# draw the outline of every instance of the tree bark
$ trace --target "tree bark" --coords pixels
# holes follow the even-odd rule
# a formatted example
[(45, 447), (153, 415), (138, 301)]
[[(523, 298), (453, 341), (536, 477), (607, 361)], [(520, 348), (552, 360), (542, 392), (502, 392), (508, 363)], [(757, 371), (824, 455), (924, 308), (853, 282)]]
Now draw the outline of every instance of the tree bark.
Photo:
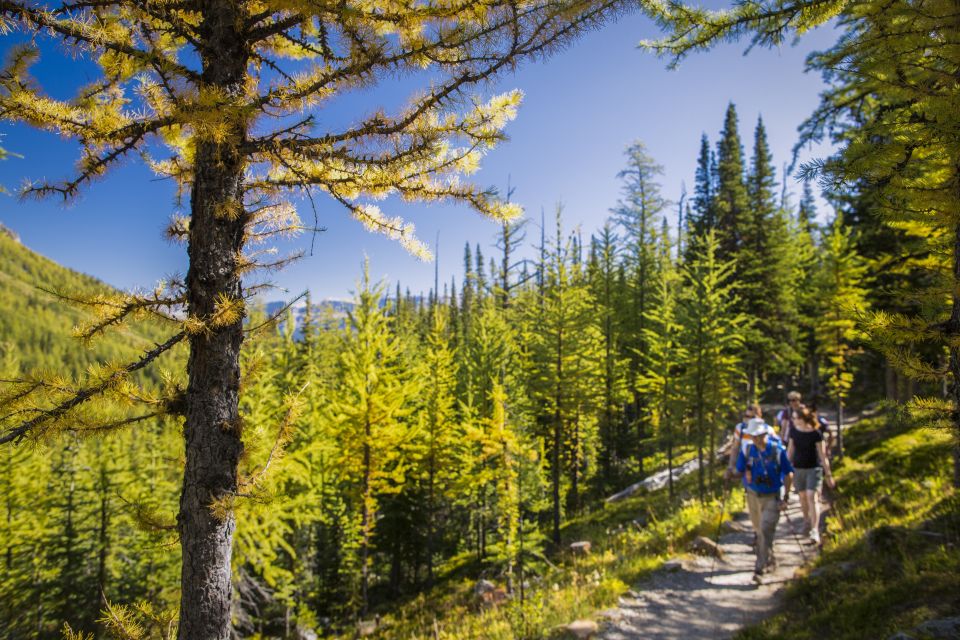
[[(953, 277), (954, 283), (951, 316), (949, 322), (949, 338), (955, 338), (960, 334), (960, 295), (957, 291), (957, 285), (960, 281), (960, 224), (956, 224), (954, 231), (953, 264)], [(953, 406), (952, 413), (952, 424), (954, 431), (954, 435), (960, 434), (960, 348), (954, 343), (949, 348), (949, 365), (951, 376), (950, 394)], [(960, 488), (960, 443), (955, 437), (953, 447), (953, 484), (954, 488)], [(960, 167), (956, 170), (960, 173)]]
[[(207, 324), (205, 329), (191, 335), (184, 434), (186, 459), (178, 522), (182, 553), (181, 598), (179, 640), (228, 640), (231, 635), (231, 554), (235, 520), (231, 512), (215, 514), (212, 505), (236, 495), (238, 462), (243, 449), (238, 408), (240, 380), (239, 355), (243, 338), (242, 317), (230, 323), (211, 323), (220, 299), (239, 300), (242, 292), (236, 260), (243, 247), (245, 219), (242, 207), (244, 159), (239, 150), (246, 135), (246, 124), (239, 115), (230, 124), (226, 139), (198, 139), (196, 144), (188, 253), (187, 293), (189, 316)], [(241, 31), (242, 4), (212, 2), (203, 5), (201, 31), (204, 40), (202, 84), (230, 98), (242, 97), (248, 56)]]

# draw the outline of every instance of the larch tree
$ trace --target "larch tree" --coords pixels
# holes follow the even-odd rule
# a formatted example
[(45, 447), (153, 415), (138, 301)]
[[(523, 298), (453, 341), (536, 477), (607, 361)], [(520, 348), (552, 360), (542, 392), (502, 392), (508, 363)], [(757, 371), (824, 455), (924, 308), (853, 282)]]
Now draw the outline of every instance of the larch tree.
[[(602, 361), (601, 338), (594, 313), (594, 302), (584, 279), (572, 259), (573, 240), (563, 236), (560, 207), (556, 214), (556, 236), (548, 245), (543, 268), (543, 298), (528, 311), (533, 328), (531, 332), (531, 392), (536, 406), (542, 437), (548, 451), (550, 469), (552, 541), (556, 548), (560, 543), (560, 528), (564, 494), (576, 504), (584, 442), (589, 439), (580, 420), (583, 408), (596, 402), (599, 389), (594, 388), (593, 379)], [(569, 483), (564, 483), (564, 469), (569, 471)]]
[[(476, 169), (482, 153), (503, 139), (502, 127), (513, 116), (521, 95), (514, 91), (483, 100), (475, 96), (486, 82), (526, 61), (546, 54), (631, 4), (620, 0), (546, 0), (537, 2), (347, 3), (332, 5), (245, 0), (229, 3), (194, 0), (140, 4), (123, 2), (68, 3), (13, 0), (0, 3), (0, 26), (62, 43), (80, 58), (98, 65), (99, 76), (66, 101), (47, 95), (28, 72), (38, 53), (35, 38), (15, 49), (0, 75), (0, 117), (75, 140), (83, 150), (75, 174), (60, 182), (37, 182), (26, 187), (23, 195), (74, 198), (85, 187), (131, 157), (140, 156), (161, 176), (172, 178), (189, 201), (188, 215), (174, 218), (168, 233), (186, 242), (189, 264), (185, 279), (169, 283), (152, 296), (134, 296), (102, 306), (106, 317), (87, 332), (92, 337), (132, 316), (164, 314), (174, 326), (168, 338), (132, 362), (104, 367), (73, 388), (36, 387), (45, 397), (39, 400), (21, 384), (4, 395), (5, 405), (23, 419), (4, 418), (0, 443), (47, 438), (71, 427), (93, 399), (104, 399), (181, 341), (189, 345), (187, 384), (150, 409), (184, 416), (185, 469), (178, 523), (182, 554), (179, 638), (226, 639), (230, 632), (232, 513), (214, 514), (210, 505), (238, 492), (237, 466), (243, 451), (242, 418), (238, 411), (245, 291), (240, 278), (273, 259), (249, 251), (250, 242), (303, 228), (289, 197), (325, 193), (366, 227), (397, 239), (418, 256), (427, 254), (410, 225), (364, 200), (394, 194), (411, 201), (453, 200), (499, 220), (514, 216), (518, 208), (457, 177)], [(341, 129), (329, 129), (319, 113), (345, 92), (376, 85), (382, 77), (431, 69), (431, 83), (396, 114), (372, 107), (365, 116)]]
[(438, 304), (433, 310), (429, 332), (426, 338), (426, 350), (421, 366), (421, 374), (424, 385), (424, 405), (419, 414), (423, 443), (422, 459), (420, 463), (422, 479), (426, 492), (427, 534), (426, 557), (428, 582), (432, 584), (437, 550), (438, 521), (442, 521), (441, 508), (459, 479), (459, 461), (463, 431), (456, 417), (455, 410), (456, 398), (454, 394), (457, 370), (449, 336), (448, 309)]
[(678, 349), (687, 355), (683, 365), (685, 388), (682, 393), (687, 397), (695, 433), (699, 466), (698, 491), (701, 502), (706, 498), (706, 468), (714, 469), (717, 430), (733, 414), (735, 403), (734, 389), (744, 379), (740, 357), (746, 334), (751, 324), (750, 318), (740, 311), (733, 278), (736, 264), (731, 260), (719, 261), (720, 245), (714, 232), (696, 241), (700, 250), (690, 261), (682, 265), (682, 288), (677, 303), (680, 329)]
[(371, 285), (366, 268), (363, 281), (344, 331), (340, 359), (339, 383), (329, 407), (330, 416), (337, 442), (337, 463), (344, 472), (347, 486), (351, 488), (352, 528), (356, 533), (358, 580), (357, 598), (360, 611), (366, 613), (372, 553), (371, 546), (377, 518), (380, 495), (393, 489), (396, 481), (402, 479), (409, 461), (401, 444), (408, 440), (411, 427), (408, 420), (414, 398), (421, 389), (412, 376), (410, 365), (402, 360), (403, 346), (392, 329), (393, 320), (381, 305), (385, 289), (380, 285)]
[(599, 371), (601, 392), (599, 423), (600, 452), (598, 482), (601, 488), (606, 489), (620, 485), (631, 448), (624, 425), (624, 408), (629, 398), (626, 376), (628, 362), (624, 355), (622, 325), (619, 315), (621, 293), (618, 289), (617, 275), (619, 252), (618, 238), (609, 220), (596, 236), (592, 237), (587, 276), (591, 292), (597, 305), (598, 323), (602, 341), (603, 361)]
[(851, 230), (843, 225), (842, 217), (837, 215), (823, 239), (820, 264), (815, 283), (818, 293), (818, 314), (820, 318), (816, 325), (817, 341), (821, 356), (825, 361), (827, 387), (836, 404), (838, 436), (838, 454), (843, 457), (843, 436), (844, 404), (853, 383), (853, 359), (864, 336), (859, 318), (868, 311), (867, 294), (870, 283), (866, 261), (857, 253)]
[(626, 167), (617, 174), (623, 182), (623, 197), (612, 211), (614, 219), (623, 230), (622, 255), (628, 278), (628, 300), (623, 310), (624, 346), (630, 362), (628, 384), (633, 394), (633, 406), (630, 414), (635, 422), (636, 432), (635, 451), (639, 473), (643, 473), (643, 441), (646, 437), (642, 398), (636, 388), (642, 359), (646, 348), (644, 332), (654, 268), (657, 264), (655, 247), (658, 223), (669, 202), (662, 196), (658, 176), (663, 175), (663, 168), (650, 156), (642, 142), (636, 141), (626, 149)]
[(673, 502), (675, 496), (673, 470), (675, 448), (684, 418), (684, 405), (686, 401), (682, 367), (687, 360), (687, 355), (680, 339), (683, 328), (680, 322), (678, 299), (681, 275), (672, 257), (669, 237), (665, 230), (661, 235), (657, 256), (659, 264), (651, 291), (652, 295), (651, 305), (647, 312), (645, 331), (647, 349), (643, 356), (641, 374), (638, 380), (638, 387), (647, 397), (646, 409), (652, 429), (666, 450), (667, 458), (669, 499)]

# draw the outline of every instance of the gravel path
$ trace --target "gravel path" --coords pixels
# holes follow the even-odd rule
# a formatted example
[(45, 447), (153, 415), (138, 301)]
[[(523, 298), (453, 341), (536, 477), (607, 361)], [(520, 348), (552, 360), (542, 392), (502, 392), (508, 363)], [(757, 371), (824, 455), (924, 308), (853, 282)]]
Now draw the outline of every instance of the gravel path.
[(768, 617), (780, 604), (784, 587), (800, 566), (813, 559), (817, 549), (809, 544), (800, 545), (800, 535), (794, 536), (792, 524), (800, 525), (802, 521), (798, 499), (793, 495), (786, 516), (781, 515), (774, 547), (778, 565), (777, 570), (764, 576), (763, 583), (758, 586), (753, 580), (754, 553), (751, 546), (753, 533), (746, 513), (737, 514), (732, 522), (725, 524), (726, 533), (719, 538), (725, 559), (714, 562), (712, 558), (694, 557), (682, 560), (682, 567), (663, 568), (621, 599), (619, 608), (605, 612), (607, 623), (599, 637), (605, 640), (686, 640), (728, 638), (741, 628)]

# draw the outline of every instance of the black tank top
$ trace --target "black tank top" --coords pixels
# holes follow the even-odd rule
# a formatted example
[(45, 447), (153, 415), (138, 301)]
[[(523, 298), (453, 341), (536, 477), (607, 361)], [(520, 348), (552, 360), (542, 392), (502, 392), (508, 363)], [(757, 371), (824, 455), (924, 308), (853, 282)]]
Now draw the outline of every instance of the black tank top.
[(793, 467), (801, 469), (808, 469), (820, 467), (821, 463), (817, 454), (817, 444), (824, 440), (821, 430), (804, 431), (794, 428), (790, 437), (794, 447), (794, 452)]

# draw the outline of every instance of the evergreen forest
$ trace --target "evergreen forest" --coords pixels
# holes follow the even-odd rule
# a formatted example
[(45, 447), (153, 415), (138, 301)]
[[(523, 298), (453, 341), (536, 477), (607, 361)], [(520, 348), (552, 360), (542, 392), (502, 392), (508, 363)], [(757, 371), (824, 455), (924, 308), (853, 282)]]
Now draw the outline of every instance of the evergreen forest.
[[(844, 561), (859, 568), (830, 581), (804, 573), (784, 611), (740, 637), (793, 638), (800, 618), (824, 638), (885, 637), (939, 615), (957, 615), (960, 358), (960, 193), (956, 3), (913, 0), (898, 5), (834, 1), (745, 3), (719, 15), (677, 4), (639, 3), (668, 34), (643, 46), (674, 61), (721, 40), (744, 38), (766, 47), (831, 19), (843, 37), (807, 62), (827, 83), (819, 108), (800, 128), (797, 144), (829, 140), (835, 155), (801, 165), (772, 155), (763, 119), (743, 123), (733, 102), (703, 128), (691, 190), (664, 182), (664, 169), (641, 140), (624, 140), (619, 201), (596, 204), (610, 214), (601, 228), (571, 226), (562, 202), (536, 216), (454, 178), (500, 138), (519, 98), (508, 93), (446, 117), (444, 99), (516, 60), (537, 57), (626, 8), (625, 3), (503, 3), (469, 7), (468, 26), (452, 27), (445, 3), (358, 5), (332, 18), (309, 3), (225, 3), (215, 11), (190, 2), (41, 10), (26, 2), (0, 3), (0, 25), (29, 25), (101, 55), (106, 81), (71, 103), (42, 98), (29, 76), (30, 48), (17, 48), (0, 77), (0, 117), (77, 137), (85, 147), (75, 183), (27, 185), (27, 195), (69, 196), (133, 149), (191, 196), (192, 218), (174, 218), (167, 235), (188, 244), (190, 272), (147, 291), (123, 292), (39, 256), (0, 226), (0, 637), (13, 640), (227, 638), (560, 638), (568, 622), (597, 615), (698, 536), (710, 535), (744, 496), (724, 482), (728, 438), (747, 404), (760, 403), (769, 422), (793, 389), (835, 426), (834, 463), (845, 493), (834, 498), (845, 519), (825, 543), (821, 564)], [(359, 255), (352, 301), (336, 308), (305, 293), (278, 306), (257, 288), (241, 289), (241, 276), (286, 262), (244, 247), (304, 227), (278, 193), (319, 187), (370, 229), (395, 238), (417, 256), (428, 253), (407, 225), (355, 200), (361, 194), (462, 200), (496, 221), (490, 238), (465, 245), (461, 272), (423, 292), (375, 279)], [(271, 70), (273, 85), (238, 90), (264, 112), (303, 109), (402, 64), (457, 69), (398, 117), (379, 115), (340, 136), (311, 137), (311, 118), (264, 135), (246, 126), (253, 109), (230, 91), (245, 82), (211, 57), (234, 21), (244, 19), (249, 65)], [(150, 71), (140, 90), (149, 116), (131, 115), (116, 95), (132, 77)], [(275, 61), (286, 57), (327, 61), (304, 75), (288, 75)], [(162, 160), (140, 142), (149, 134), (164, 137), (174, 156)], [(202, 52), (201, 75), (171, 51), (187, 44)], [(512, 24), (506, 51), (486, 52)], [(638, 486), (660, 472), (663, 488)]]

